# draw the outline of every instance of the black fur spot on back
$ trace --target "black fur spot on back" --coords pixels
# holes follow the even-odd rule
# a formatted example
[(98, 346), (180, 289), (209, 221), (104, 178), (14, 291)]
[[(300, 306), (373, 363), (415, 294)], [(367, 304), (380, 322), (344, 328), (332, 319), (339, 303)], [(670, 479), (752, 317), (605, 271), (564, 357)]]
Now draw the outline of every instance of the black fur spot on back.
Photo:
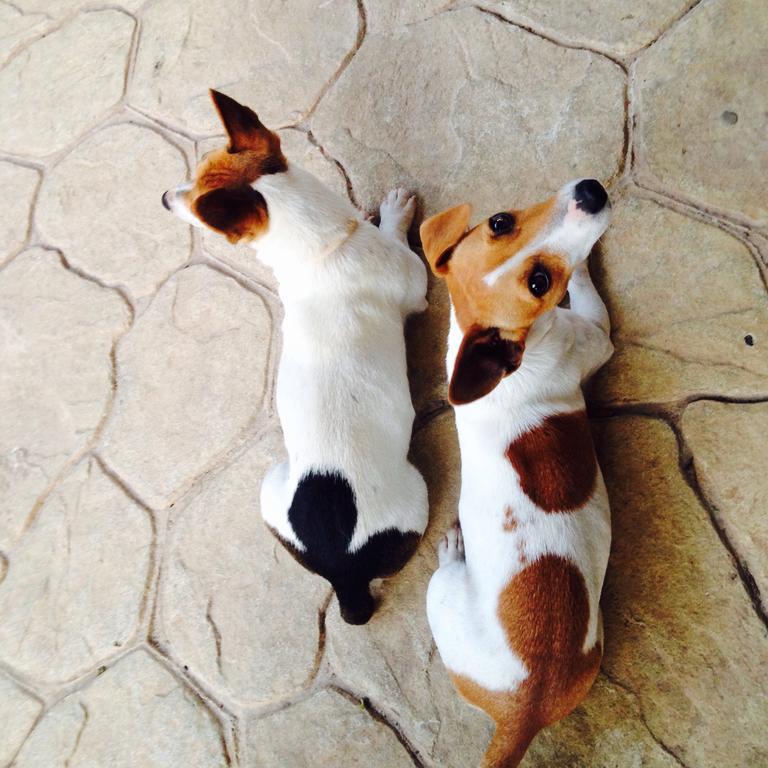
[(401, 569), (414, 553), (421, 535), (413, 531), (403, 532), (393, 528), (378, 532), (369, 538), (361, 548), (353, 553), (347, 551), (357, 523), (357, 509), (351, 485), (342, 475), (310, 472), (299, 482), (288, 513), (288, 519), (294, 532), (306, 549), (299, 551), (281, 538), (282, 543), (303, 566), (325, 578), (332, 584), (337, 594), (343, 618), (349, 623), (360, 624), (367, 622), (375, 608), (368, 586), (371, 579), (392, 575)]

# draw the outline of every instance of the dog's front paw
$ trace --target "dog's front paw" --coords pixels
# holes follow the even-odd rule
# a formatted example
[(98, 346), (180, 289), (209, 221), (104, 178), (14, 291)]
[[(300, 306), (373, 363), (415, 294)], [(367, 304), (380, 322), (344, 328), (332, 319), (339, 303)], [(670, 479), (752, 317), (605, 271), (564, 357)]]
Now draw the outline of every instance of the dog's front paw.
[(459, 522), (457, 521), (452, 527), (447, 530), (438, 547), (438, 559), (440, 567), (457, 561), (464, 560), (464, 547), (463, 538)]
[(389, 192), (380, 205), (380, 228), (400, 237), (405, 237), (412, 222), (415, 211), (416, 197), (402, 188), (398, 188)]

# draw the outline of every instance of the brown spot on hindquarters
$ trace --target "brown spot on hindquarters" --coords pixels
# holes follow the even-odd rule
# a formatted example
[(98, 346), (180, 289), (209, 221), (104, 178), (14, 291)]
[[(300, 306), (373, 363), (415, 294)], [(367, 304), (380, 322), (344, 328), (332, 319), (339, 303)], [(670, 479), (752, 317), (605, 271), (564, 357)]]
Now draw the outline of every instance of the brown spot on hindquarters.
[(545, 512), (568, 512), (583, 506), (593, 493), (597, 476), (597, 463), (588, 419), (584, 411), (549, 416), (539, 425), (521, 435), (508, 448), (506, 454), (518, 475), (522, 489), (531, 500)]
[(599, 671), (602, 650), (599, 643), (586, 654), (582, 651), (588, 628), (590, 613), (589, 597), (583, 576), (574, 564), (557, 555), (545, 555), (517, 574), (500, 595), (497, 613), (512, 650), (523, 662), (529, 674), (515, 691), (492, 691), (461, 675), (451, 674), (452, 680), (463, 697), (489, 714), (496, 721), (496, 731), (483, 763), (486, 768), (514, 768), (522, 759), (531, 741), (540, 730), (570, 713), (585, 697)]

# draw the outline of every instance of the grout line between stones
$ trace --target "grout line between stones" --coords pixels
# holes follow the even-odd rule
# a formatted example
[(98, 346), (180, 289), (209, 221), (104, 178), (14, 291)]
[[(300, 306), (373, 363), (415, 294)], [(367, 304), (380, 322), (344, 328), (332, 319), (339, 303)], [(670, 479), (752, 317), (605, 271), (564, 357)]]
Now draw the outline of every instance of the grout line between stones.
[(361, 707), (373, 720), (383, 725), (389, 729), (407, 753), (416, 768), (425, 768), (417, 749), (412, 745), (399, 728), (397, 724), (392, 722), (378, 709), (373, 705), (368, 697), (359, 696), (336, 679), (327, 688), (356, 705)]
[(636, 702), (641, 722), (655, 743), (682, 768), (688, 768), (681, 758), (661, 739), (657, 736), (647, 721), (641, 697), (627, 684), (621, 681), (608, 672), (603, 668), (601, 668), (601, 673), (609, 683), (630, 695)]

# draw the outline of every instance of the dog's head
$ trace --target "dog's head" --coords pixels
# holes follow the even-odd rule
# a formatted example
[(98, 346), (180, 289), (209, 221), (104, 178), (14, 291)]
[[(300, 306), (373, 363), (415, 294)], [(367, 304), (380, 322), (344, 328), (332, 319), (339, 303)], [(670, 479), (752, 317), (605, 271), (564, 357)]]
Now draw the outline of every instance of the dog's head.
[(424, 251), (434, 273), (446, 280), (457, 321), (464, 335), (456, 360), (449, 387), (449, 400), (455, 404), (469, 403), (490, 393), (501, 380), (519, 367), (524, 353), (526, 337), (536, 318), (555, 307), (564, 297), (572, 270), (586, 259), (593, 245), (606, 229), (611, 213), (606, 190), (595, 180), (585, 179), (568, 183), (552, 198), (524, 210), (506, 210), (495, 214), (472, 229), (468, 229), (472, 209), (469, 204), (459, 205), (425, 220), (420, 230)]
[(287, 171), (287, 161), (281, 150), (279, 136), (264, 126), (255, 113), (224, 94), (211, 90), (211, 96), (228, 136), (227, 146), (206, 154), (198, 166), (192, 182), (185, 182), (165, 192), (162, 197), (163, 205), (183, 220), (196, 226), (206, 226), (223, 235), (231, 242), (252, 242), (267, 230), (269, 216), (265, 198), (252, 186), (261, 176)]

